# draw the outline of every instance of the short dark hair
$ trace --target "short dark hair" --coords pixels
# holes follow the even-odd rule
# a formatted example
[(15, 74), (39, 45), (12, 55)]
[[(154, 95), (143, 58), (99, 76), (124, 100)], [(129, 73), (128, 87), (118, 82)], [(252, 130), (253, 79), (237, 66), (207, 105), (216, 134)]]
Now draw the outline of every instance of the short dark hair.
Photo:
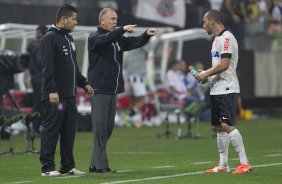
[(47, 29), (48, 29), (46, 25), (38, 25), (36, 29), (37, 30), (43, 35), (46, 33)]
[(72, 16), (73, 11), (74, 12), (77, 13), (77, 9), (72, 6), (68, 4), (64, 4), (58, 9), (56, 17), (56, 22), (60, 22), (58, 21), (62, 18), (61, 17), (65, 16), (68, 17)]
[(169, 62), (168, 63), (167, 69), (169, 70), (170, 69), (174, 66), (178, 64), (185, 62), (184, 61), (180, 59), (174, 59)]
[(219, 24), (223, 24), (223, 15), (217, 10), (211, 10), (207, 12), (207, 17), (209, 20), (213, 20), (217, 23)]

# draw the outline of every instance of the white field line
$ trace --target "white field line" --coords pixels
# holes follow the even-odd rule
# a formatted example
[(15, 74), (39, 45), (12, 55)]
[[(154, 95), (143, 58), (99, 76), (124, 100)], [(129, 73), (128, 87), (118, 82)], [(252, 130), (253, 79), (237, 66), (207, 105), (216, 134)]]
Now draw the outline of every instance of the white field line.
[(34, 181), (20, 181), (16, 182), (11, 182), (6, 184), (21, 184), (28, 183), (32, 183)]
[(179, 174), (164, 176), (151, 177), (147, 178), (136, 179), (128, 180), (124, 180), (111, 182), (101, 183), (102, 184), (118, 184), (123, 183), (138, 182), (143, 181), (154, 180), (158, 180), (162, 179), (171, 178), (185, 176), (194, 175), (206, 173), (203, 171), (199, 171), (201, 172), (195, 172), (187, 173)]
[(194, 162), (190, 164), (197, 165), (201, 165), (214, 163), (211, 161), (206, 161), (204, 162)]
[(53, 177), (53, 179), (62, 179), (75, 178), (83, 177), (86, 175), (71, 175), (67, 176), (63, 176)]
[[(234, 159), (229, 159), (235, 161), (240, 160), (239, 158), (238, 158), (232, 158)], [(249, 156), (248, 159), (250, 159)]]
[[(206, 172), (204, 171), (197, 171), (199, 172), (194, 172), (178, 174), (164, 176), (160, 176), (144, 178), (128, 180), (123, 180), (111, 182), (100, 183), (103, 184), (117, 184), (124, 183), (137, 182), (144, 181), (155, 180), (159, 180), (168, 178), (172, 178), (179, 177), (195, 175), (203, 174)], [(272, 164), (268, 164), (260, 165), (252, 166), (255, 168), (264, 167), (268, 167), (273, 166), (282, 165), (282, 163), (276, 163)]]
[(275, 166), (282, 165), (282, 163), (276, 163), (272, 164), (269, 164), (257, 165), (251, 167), (257, 168), (264, 167)]
[(176, 167), (174, 166), (157, 166), (152, 168), (156, 169), (169, 168)]
[(147, 155), (158, 154), (168, 154), (175, 153), (173, 154), (187, 153), (185, 152), (112, 152), (108, 154), (139, 154), (146, 155), (149, 154)]
[[(199, 172), (194, 172), (178, 174), (165, 176), (161, 176), (145, 178), (129, 180), (124, 180), (111, 182), (101, 183), (102, 184), (116, 184), (123, 183), (136, 182), (143, 181), (154, 180), (158, 180), (162, 179), (178, 177), (187, 176), (202, 174), (206, 173), (204, 172), (206, 171), (197, 171)], [(276, 163), (272, 164), (267, 164), (251, 166), (254, 168), (266, 167), (282, 165), (282, 163)], [(54, 179), (58, 179), (75, 178), (84, 176), (86, 175), (74, 175), (74, 176), (56, 177), (54, 177)], [(8, 184), (18, 184), (31, 183), (34, 181), (17, 181), (19, 182), (15, 182), (5, 183)], [(123, 171), (118, 171), (121, 172), (130, 172), (134, 170), (125, 170)]]
[(123, 173), (132, 172), (135, 170), (119, 170), (115, 172), (119, 173)]
[(271, 154), (267, 155), (264, 156), (268, 157), (277, 157), (282, 156), (282, 154)]

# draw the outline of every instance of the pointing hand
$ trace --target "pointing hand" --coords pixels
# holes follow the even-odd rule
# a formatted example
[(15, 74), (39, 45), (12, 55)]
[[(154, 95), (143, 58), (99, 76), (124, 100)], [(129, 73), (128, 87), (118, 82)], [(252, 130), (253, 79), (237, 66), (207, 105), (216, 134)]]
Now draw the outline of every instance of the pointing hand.
[(134, 24), (136, 25), (127, 25), (123, 27), (124, 31), (131, 33), (135, 30), (133, 29), (138, 25)]
[(152, 36), (154, 36), (157, 32), (158, 30), (154, 28), (149, 28), (147, 31), (147, 35)]

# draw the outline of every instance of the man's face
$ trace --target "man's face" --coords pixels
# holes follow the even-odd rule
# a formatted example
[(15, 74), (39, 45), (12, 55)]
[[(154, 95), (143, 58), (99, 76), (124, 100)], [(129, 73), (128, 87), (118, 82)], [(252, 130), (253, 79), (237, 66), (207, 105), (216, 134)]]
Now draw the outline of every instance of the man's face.
[(210, 21), (207, 17), (207, 13), (203, 18), (203, 27), (207, 32), (210, 36), (212, 33), (212, 28), (211, 19)]
[(118, 17), (115, 11), (112, 11), (110, 10), (101, 18), (100, 23), (101, 27), (106, 30), (108, 31), (112, 31), (115, 30), (115, 29), (117, 25), (117, 21)]
[(77, 24), (77, 13), (73, 12), (71, 16), (69, 17), (63, 17), (64, 21), (64, 29), (66, 29), (72, 31), (73, 31), (75, 27)]

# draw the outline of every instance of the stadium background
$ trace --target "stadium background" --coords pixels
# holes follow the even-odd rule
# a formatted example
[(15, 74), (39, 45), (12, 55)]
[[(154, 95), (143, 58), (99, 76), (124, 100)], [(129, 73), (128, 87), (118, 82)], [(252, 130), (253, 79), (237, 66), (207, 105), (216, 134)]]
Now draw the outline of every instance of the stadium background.
[[(218, 159), (218, 155), (215, 145), (215, 139), (211, 137), (211, 129), (208, 122), (200, 122), (201, 139), (174, 139), (174, 137), (155, 139), (158, 132), (164, 133), (165, 126), (148, 128), (116, 128), (108, 145), (108, 151), (111, 167), (120, 171), (116, 174), (104, 175), (91, 174), (87, 173), (85, 177), (75, 178), (41, 178), (40, 171), (39, 155), (25, 154), (26, 141), (22, 133), (13, 137), (14, 152), (0, 157), (0, 183), (74, 183), (173, 183), (177, 184), (190, 183), (218, 183), (233, 184), (238, 183), (247, 184), (254, 183), (258, 184), (269, 183), (278, 184), (282, 182), (281, 143), (281, 118), (273, 118), (272, 115), (281, 116), (282, 101), (281, 84), (281, 51), (272, 51), (270, 46), (274, 39), (266, 38), (262, 44), (263, 50), (249, 49), (240, 50), (240, 59), (238, 68), (240, 72), (239, 78), (242, 92), (242, 97), (244, 106), (253, 110), (261, 118), (249, 120), (242, 120), (238, 121), (238, 127), (243, 135), (248, 156), (255, 169), (250, 175), (236, 176), (230, 174), (216, 175), (204, 175), (204, 170), (215, 164)], [(70, 3), (76, 6), (79, 12), (79, 25), (94, 26), (98, 24), (97, 18), (99, 10), (98, 1), (88, 0), (75, 0), (71, 1), (57, 0), (40, 1), (36, 0), (0, 0), (0, 24), (15, 23), (38, 25), (39, 24), (53, 25), (57, 8), (63, 3)], [(202, 39), (184, 43), (183, 59), (189, 64), (199, 60), (207, 66), (210, 66), (210, 56), (211, 40)], [(78, 132), (75, 143), (75, 156), (77, 160), (77, 167), (87, 172), (92, 143), (92, 134), (88, 132)], [(119, 12), (119, 25), (124, 25), (134, 23), (141, 27), (149, 27), (172, 26), (169, 25), (137, 18), (130, 13)], [(230, 166), (235, 167), (238, 161), (236, 153), (230, 148)], [(0, 139), (0, 153), (9, 149), (9, 141)], [(189, 14), (185, 28), (200, 27), (190, 22), (195, 18), (193, 13)], [(173, 124), (170, 128), (175, 133), (181, 128), (186, 133), (186, 124), (178, 125)], [(7, 44), (8, 48), (17, 50), (13, 39)], [(39, 148), (39, 139), (35, 139), (35, 148)], [(174, 27), (175, 31), (182, 30), (178, 27)], [(55, 157), (58, 164), (59, 158)], [(60, 150), (57, 149), (57, 156)], [(266, 117), (260, 115), (270, 115)], [(121, 2), (130, 2), (126, 0)]]
[[(267, 38), (266, 38), (264, 43), (265, 51), (257, 51), (252, 49), (244, 50), (240, 49), (240, 57), (238, 69), (240, 73), (241, 96), (245, 107), (247, 108), (258, 109), (268, 113), (280, 114), (280, 109), (282, 102), (282, 93), (281, 87), (277, 87), (277, 82), (269, 82), (279, 80), (280, 75), (275, 78), (270, 78), (269, 73), (280, 73), (279, 71), (280, 65), (271, 67), (270, 65), (277, 65), (277, 63), (267, 61), (278, 53), (272, 53), (269, 49), (272, 40)], [(79, 25), (90, 26), (94, 26), (98, 25), (98, 21), (99, 3), (103, 1), (95, 1), (85, 0), (79, 1), (75, 0), (65, 1), (41, 1), (27, 0), (23, 1), (11, 0), (2, 0), (0, 3), (0, 24), (9, 23), (34, 24), (34, 25), (43, 24), (49, 25), (53, 23), (57, 8), (62, 3), (66, 2), (77, 6), (79, 12), (78, 23)], [(200, 39), (184, 43), (183, 59), (189, 64), (193, 63), (195, 61), (200, 61), (204, 63), (206, 67), (210, 66), (209, 62), (210, 58), (209, 54), (212, 41)], [(119, 11), (119, 25), (124, 25), (134, 23), (141, 27), (152, 27), (172, 26), (165, 24), (137, 18), (130, 12)], [(195, 16), (196, 14), (190, 9), (186, 9), (186, 19), (185, 28), (174, 27), (175, 31), (188, 28), (200, 27), (200, 24), (196, 24), (191, 20), (200, 18)], [(122, 3), (128, 3), (132, 1), (119, 1)], [(272, 88), (275, 92), (271, 92)], [(282, 58), (278, 56), (276, 58)]]

